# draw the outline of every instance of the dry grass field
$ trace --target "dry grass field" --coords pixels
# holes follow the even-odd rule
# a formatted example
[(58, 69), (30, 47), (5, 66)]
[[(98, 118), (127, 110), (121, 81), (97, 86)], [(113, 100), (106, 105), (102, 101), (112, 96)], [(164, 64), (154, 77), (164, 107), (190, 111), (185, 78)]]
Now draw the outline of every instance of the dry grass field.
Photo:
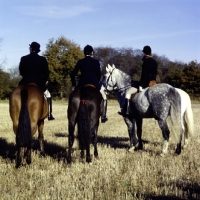
[(200, 104), (193, 104), (193, 108), (195, 123), (195, 135), (191, 140), (187, 148), (183, 150), (181, 155), (178, 156), (174, 155), (175, 146), (172, 135), (169, 148), (167, 156), (163, 158), (159, 156), (161, 150), (162, 138), (161, 132), (155, 119), (144, 119), (143, 130), (144, 150), (130, 153), (127, 150), (129, 143), (129, 139), (127, 129), (122, 117), (117, 114), (119, 107), (116, 101), (108, 101), (108, 115), (109, 121), (99, 126), (98, 137), (98, 141), (99, 159), (93, 158), (91, 164), (86, 163), (85, 160), (80, 159), (80, 153), (77, 147), (77, 141), (75, 141), (74, 147), (72, 164), (68, 165), (63, 162), (68, 146), (68, 125), (66, 113), (67, 107), (67, 102), (62, 101), (53, 103), (53, 114), (57, 120), (51, 121), (45, 120), (44, 134), (45, 140), (45, 157), (39, 157), (39, 146), (36, 133), (33, 142), (32, 161), (31, 165), (25, 165), (15, 170), (15, 137), (12, 128), (12, 124), (9, 115), (9, 109), (8, 102), (0, 102), (0, 199), (7, 200), (13, 199), (22, 200), (26, 199), (35, 200), (61, 199), (80, 200), (102, 200), (159, 199), (200, 199), (200, 114)]

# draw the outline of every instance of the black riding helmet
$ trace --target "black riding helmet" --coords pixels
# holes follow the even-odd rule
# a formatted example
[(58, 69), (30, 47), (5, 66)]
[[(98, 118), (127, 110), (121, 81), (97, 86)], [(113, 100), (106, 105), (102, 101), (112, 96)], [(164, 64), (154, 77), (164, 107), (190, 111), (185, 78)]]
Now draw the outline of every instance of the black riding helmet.
[(143, 52), (147, 55), (150, 55), (151, 54), (151, 50), (150, 46), (144, 46), (143, 50), (141, 51)]
[(87, 55), (92, 55), (90, 54), (94, 51), (92, 46), (88, 45), (84, 47), (84, 54)]

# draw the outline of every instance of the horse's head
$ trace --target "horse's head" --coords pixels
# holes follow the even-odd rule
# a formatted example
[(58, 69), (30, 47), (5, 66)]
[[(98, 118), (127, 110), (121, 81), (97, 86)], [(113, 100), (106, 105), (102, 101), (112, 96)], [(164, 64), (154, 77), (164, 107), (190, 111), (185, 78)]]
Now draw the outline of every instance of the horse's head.
[(113, 74), (115, 69), (116, 69), (114, 65), (110, 66), (109, 63), (107, 67), (106, 66), (106, 71), (107, 73), (103, 76), (102, 83), (106, 90), (106, 91), (111, 92), (115, 90), (116, 88), (117, 90), (117, 86), (116, 82), (117, 84), (116, 76)]
[(105, 86), (106, 91), (110, 92), (114, 91), (115, 92), (121, 92), (131, 87), (131, 76), (127, 74), (116, 68), (114, 64), (112, 66), (108, 64), (108, 66), (106, 68), (106, 72), (107, 72), (104, 76), (102, 81), (104, 88)]

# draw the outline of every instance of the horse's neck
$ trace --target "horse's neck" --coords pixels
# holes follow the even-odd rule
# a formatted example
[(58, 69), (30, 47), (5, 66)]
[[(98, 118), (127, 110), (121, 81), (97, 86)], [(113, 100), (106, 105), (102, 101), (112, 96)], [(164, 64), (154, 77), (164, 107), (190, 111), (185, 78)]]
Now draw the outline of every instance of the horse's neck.
[(116, 85), (117, 89), (115, 93), (116, 98), (118, 101), (120, 105), (120, 107), (122, 107), (124, 103), (125, 99), (125, 94), (127, 89), (131, 87), (131, 76), (130, 76), (119, 70), (118, 70), (115, 75), (117, 78), (116, 77), (117, 82), (116, 80)]
[(131, 76), (130, 76), (119, 70), (117, 74), (116, 75), (117, 79), (116, 79), (117, 81), (116, 83), (118, 90), (122, 91), (120, 90), (126, 90), (126, 89), (131, 87)]

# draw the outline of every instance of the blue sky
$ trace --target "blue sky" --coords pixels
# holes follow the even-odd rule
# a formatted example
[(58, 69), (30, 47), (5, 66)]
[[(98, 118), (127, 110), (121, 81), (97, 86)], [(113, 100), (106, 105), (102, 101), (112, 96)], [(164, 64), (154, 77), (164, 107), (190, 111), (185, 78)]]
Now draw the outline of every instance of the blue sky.
[(45, 51), (49, 39), (54, 38), (56, 39), (63, 36), (79, 45), (82, 48), (89, 43), (92, 47), (109, 46), (114, 48), (129, 47), (136, 49), (141, 49), (146, 45), (150, 45), (153, 52), (160, 56), (164, 55), (172, 61), (179, 61), (187, 63), (193, 60), (200, 62), (200, 0), (83, 0), (16, 0), (12, 1), (8, 0), (0, 0), (0, 38), (4, 39), (0, 42), (0, 64), (6, 57), (6, 62), (3, 66), (4, 70), (18, 66), (21, 56), (25, 55), (29, 53), (29, 44), (33, 41), (37, 41), (41, 46), (41, 52)]

